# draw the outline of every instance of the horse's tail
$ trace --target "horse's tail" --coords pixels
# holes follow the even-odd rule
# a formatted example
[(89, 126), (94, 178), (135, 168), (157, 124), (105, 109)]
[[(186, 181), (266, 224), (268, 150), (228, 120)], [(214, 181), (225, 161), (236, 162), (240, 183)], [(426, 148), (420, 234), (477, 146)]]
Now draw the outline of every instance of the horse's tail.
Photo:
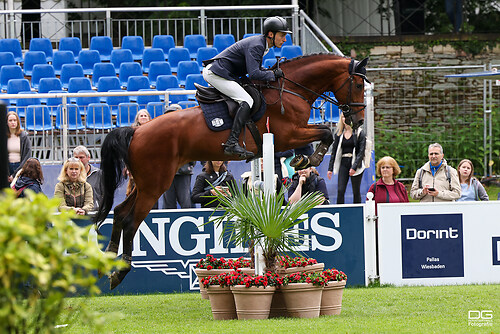
[(110, 132), (106, 137), (101, 148), (101, 163), (100, 167), (102, 171), (101, 179), (102, 191), (102, 198), (99, 204), (99, 208), (94, 218), (96, 225), (105, 220), (113, 205), (115, 190), (124, 181), (123, 169), (128, 163), (128, 149), (135, 129), (130, 127), (121, 127)]

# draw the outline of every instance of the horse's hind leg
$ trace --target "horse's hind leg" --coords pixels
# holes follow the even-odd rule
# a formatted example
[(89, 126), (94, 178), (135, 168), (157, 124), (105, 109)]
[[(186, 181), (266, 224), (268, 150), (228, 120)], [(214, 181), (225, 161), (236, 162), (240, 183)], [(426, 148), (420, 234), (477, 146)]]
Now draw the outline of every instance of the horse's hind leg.
[(117, 254), (119, 246), (120, 239), (124, 224), (124, 221), (132, 208), (131, 204), (134, 204), (137, 194), (136, 188), (134, 189), (130, 195), (125, 199), (125, 201), (116, 206), (114, 210), (114, 214), (112, 232), (110, 240), (106, 249), (107, 252), (112, 252)]
[(320, 139), (320, 144), (316, 148), (313, 154), (309, 157), (302, 155), (297, 155), (289, 162), (292, 167), (306, 168), (312, 166), (319, 166), (323, 160), (325, 155), (328, 150), (329, 146), (333, 143), (333, 136), (331, 131), (329, 127), (324, 125), (315, 125), (317, 126), (308, 127), (306, 131), (308, 133), (312, 129), (316, 132), (320, 132), (319, 138), (317, 138), (314, 140)]
[(150, 196), (147, 197), (136, 194), (135, 196), (136, 200), (132, 202), (129, 210), (126, 210), (126, 215), (123, 220), (123, 249), (122, 260), (127, 263), (127, 267), (117, 272), (113, 272), (110, 276), (110, 288), (113, 289), (120, 284), (125, 277), (131, 270), (132, 256), (133, 239), (137, 230), (142, 222), (147, 216), (150, 210), (158, 199), (158, 197)]

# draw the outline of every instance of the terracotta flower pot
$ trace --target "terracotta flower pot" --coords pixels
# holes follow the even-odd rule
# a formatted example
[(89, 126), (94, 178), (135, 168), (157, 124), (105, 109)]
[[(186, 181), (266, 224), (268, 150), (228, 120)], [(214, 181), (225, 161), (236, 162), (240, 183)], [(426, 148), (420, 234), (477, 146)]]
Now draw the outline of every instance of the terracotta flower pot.
[(346, 280), (341, 281), (329, 282), (327, 286), (325, 286), (323, 292), (321, 302), (321, 308), (320, 315), (338, 315), (341, 313), (342, 299), (343, 291), (346, 285)]
[(310, 273), (319, 272), (323, 271), (324, 267), (324, 263), (316, 263), (318, 264), (309, 265), (302, 267), (295, 267), (287, 268), (279, 267), (276, 272), (280, 275), (282, 276), (293, 273), (299, 272), (303, 272)]
[(206, 291), (209, 297), (211, 306), (212, 313), (215, 320), (222, 320), (237, 319), (236, 309), (233, 295), (229, 287), (222, 287), (218, 285), (212, 285), (207, 288)]
[[(206, 277), (219, 275), (223, 273), (228, 273), (234, 271), (233, 269), (213, 269), (209, 270), (205, 269), (198, 269), (198, 268), (194, 270), (198, 278), (200, 290), (201, 295), (202, 299), (209, 299), (208, 295), (205, 288), (201, 283), (201, 280)], [(251, 274), (255, 273), (255, 269), (249, 268), (241, 268), (240, 271), (244, 273)]]
[(276, 287), (257, 287), (253, 286), (248, 288), (243, 285), (238, 285), (230, 287), (234, 297), (234, 301), (236, 306), (237, 316), (239, 320), (258, 319), (267, 319), (269, 316), (271, 303)]
[(288, 313), (291, 317), (304, 318), (314, 318), (319, 317), (320, 311), (321, 299), (323, 288), (322, 286), (316, 286), (311, 283), (293, 283), (281, 287)]
[(273, 296), (269, 317), (270, 318), (287, 317), (289, 316), (287, 310), (283, 294), (280, 288), (277, 288)]

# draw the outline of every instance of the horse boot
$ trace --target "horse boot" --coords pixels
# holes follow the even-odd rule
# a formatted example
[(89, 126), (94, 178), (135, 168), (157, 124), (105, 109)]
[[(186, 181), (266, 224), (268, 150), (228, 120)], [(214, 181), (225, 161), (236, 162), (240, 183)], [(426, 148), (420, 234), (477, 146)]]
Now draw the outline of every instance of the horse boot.
[(246, 150), (239, 145), (239, 136), (243, 127), (244, 127), (250, 116), (250, 107), (247, 102), (241, 102), (237, 111), (235, 117), (233, 121), (233, 125), (228, 139), (224, 145), (224, 153), (227, 155), (238, 155), (242, 159), (250, 159), (254, 157), (254, 153)]

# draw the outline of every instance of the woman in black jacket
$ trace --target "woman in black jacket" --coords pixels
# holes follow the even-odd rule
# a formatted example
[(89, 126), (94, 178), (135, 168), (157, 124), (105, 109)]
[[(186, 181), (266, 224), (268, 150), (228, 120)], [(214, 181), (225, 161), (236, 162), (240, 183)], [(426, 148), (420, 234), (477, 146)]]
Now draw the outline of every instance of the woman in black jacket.
[(216, 194), (214, 187), (222, 192), (227, 191), (230, 183), (235, 183), (234, 177), (226, 168), (224, 161), (207, 161), (204, 167), (204, 171), (197, 176), (192, 192), (191, 199), (193, 203), (200, 203), (202, 207), (217, 207), (220, 202), (211, 197)]
[(25, 197), (25, 190), (29, 189), (37, 193), (43, 193), (41, 187), (42, 182), (43, 184), (43, 174), (42, 169), (40, 163), (37, 159), (33, 158), (29, 158), (23, 166), (19, 173), (18, 177), (13, 187), (18, 193), (18, 197)]

